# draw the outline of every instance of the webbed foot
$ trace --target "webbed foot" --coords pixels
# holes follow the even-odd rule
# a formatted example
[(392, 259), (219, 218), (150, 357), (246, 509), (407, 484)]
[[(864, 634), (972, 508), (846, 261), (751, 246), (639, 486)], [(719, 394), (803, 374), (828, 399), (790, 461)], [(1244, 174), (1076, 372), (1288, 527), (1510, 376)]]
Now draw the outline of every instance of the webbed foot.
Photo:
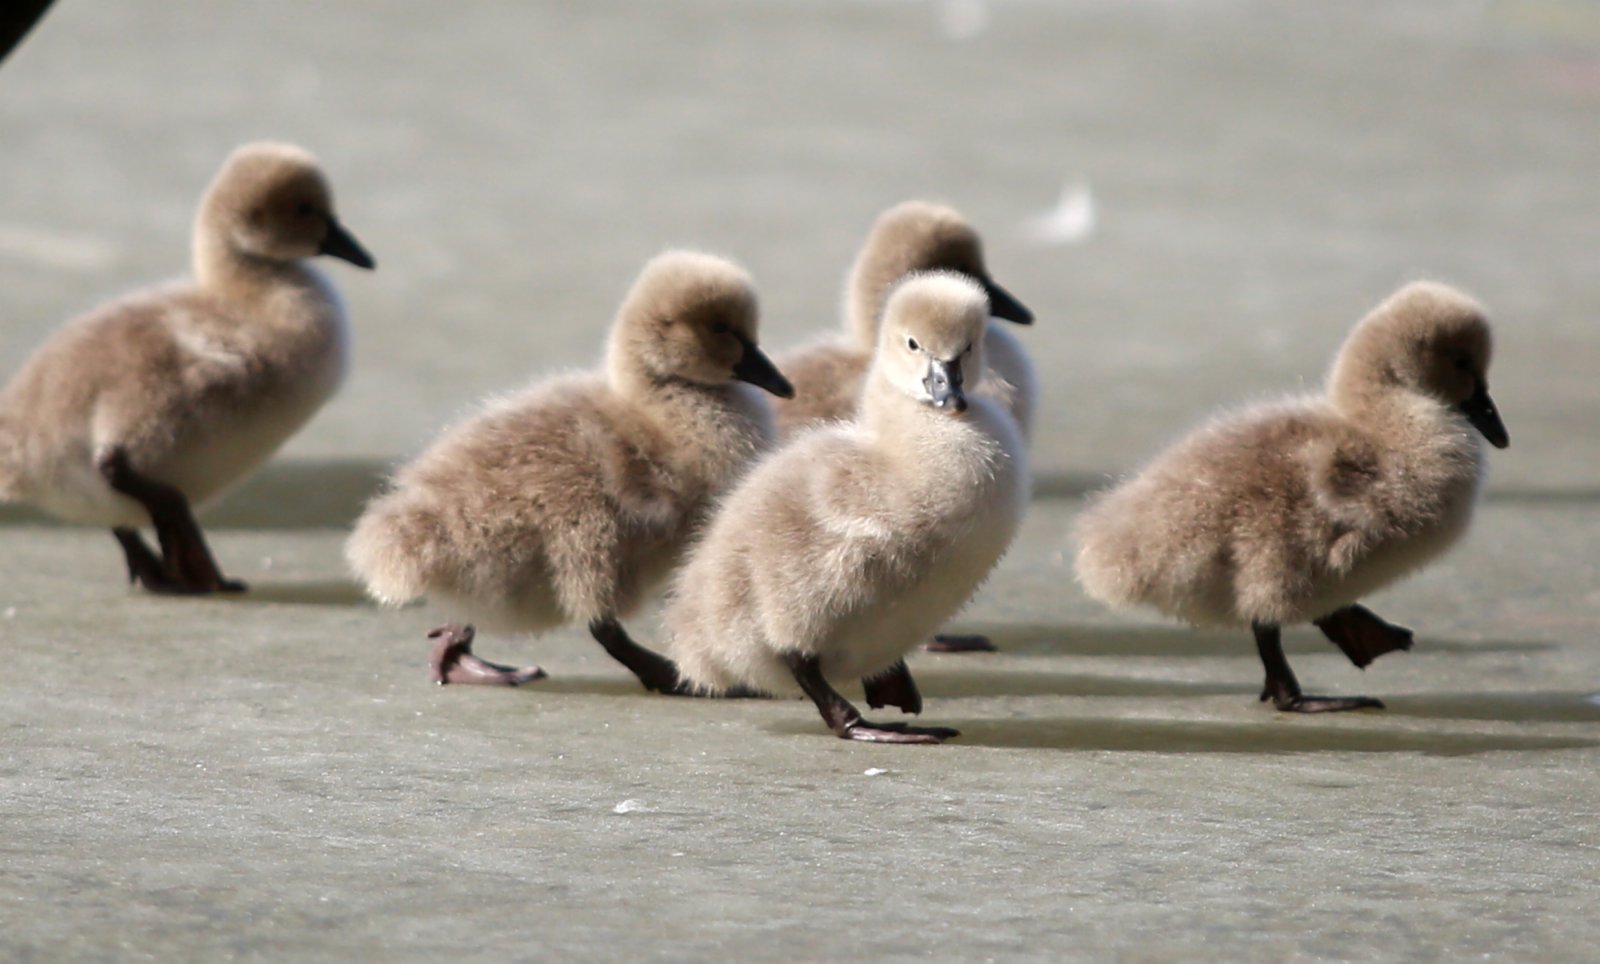
[(1253, 629), (1265, 671), (1265, 681), (1260, 696), (1262, 702), (1271, 702), (1279, 711), (1303, 713), (1333, 712), (1360, 709), (1384, 709), (1384, 704), (1379, 700), (1368, 697), (1340, 697), (1308, 696), (1303, 693), (1282, 651), (1279, 627), (1273, 624), (1254, 624)]
[(427, 636), (435, 641), (429, 662), (432, 680), (438, 684), (465, 684), (515, 686), (545, 678), (547, 674), (538, 665), (520, 669), (484, 660), (470, 652), (475, 633), (473, 627), (448, 623), (433, 630)]
[[(866, 742), (936, 744), (959, 735), (959, 731), (945, 727), (918, 727), (902, 723), (880, 724), (865, 720), (853, 706), (828, 683), (821, 672), (818, 656), (794, 652), (784, 657), (802, 691), (813, 701), (826, 724), (839, 738)], [(904, 684), (910, 684), (913, 694), (916, 690), (902, 661), (874, 679), (881, 681), (887, 677), (904, 676)], [(920, 709), (920, 694), (915, 703)]]
[(863, 680), (864, 693), (869, 706), (874, 709), (892, 706), (911, 714), (920, 714), (922, 709), (922, 696), (903, 660), (897, 660), (891, 667), (876, 676)]
[(1276, 709), (1283, 712), (1310, 713), (1336, 712), (1363, 709), (1385, 709), (1385, 704), (1379, 699), (1361, 696), (1353, 697), (1331, 697), (1300, 694), (1285, 698), (1275, 698), (1264, 691), (1261, 701), (1272, 701)]
[(935, 653), (958, 653), (997, 652), (998, 648), (988, 636), (980, 634), (953, 634), (941, 633), (935, 635), (921, 647), (925, 651)]
[(846, 724), (837, 734), (843, 739), (868, 742), (906, 744), (936, 744), (960, 735), (958, 730), (946, 727), (920, 727), (901, 723), (879, 724), (858, 717), (854, 722)]
[(1350, 605), (1313, 621), (1328, 639), (1337, 645), (1357, 668), (1364, 668), (1379, 656), (1398, 650), (1410, 650), (1414, 641), (1414, 632), (1405, 627), (1389, 623), (1361, 605)]

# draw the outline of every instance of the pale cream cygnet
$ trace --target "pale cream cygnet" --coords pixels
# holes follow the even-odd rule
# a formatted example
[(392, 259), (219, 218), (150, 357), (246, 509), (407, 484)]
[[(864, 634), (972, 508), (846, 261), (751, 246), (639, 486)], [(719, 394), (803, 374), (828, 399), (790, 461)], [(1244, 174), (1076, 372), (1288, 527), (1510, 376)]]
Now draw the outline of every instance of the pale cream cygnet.
[(768, 456), (727, 496), (682, 569), (664, 617), (669, 650), (686, 680), (706, 691), (801, 691), (814, 702), (827, 725), (841, 738), (888, 742), (939, 742), (956, 731), (868, 722), (829, 682), (862, 679), (869, 704), (920, 712), (922, 699), (904, 663), (904, 655), (967, 602), (1007, 549), (1020, 521), (1028, 493), (1026, 449), (1014, 420), (996, 400), (971, 390), (984, 376), (983, 342), (990, 304), (979, 284), (952, 272), (913, 274), (891, 293), (858, 419), (818, 428)]
[[(1024, 325), (1032, 325), (1034, 314), (991, 278), (985, 261), (982, 240), (976, 228), (954, 208), (930, 201), (910, 200), (887, 209), (876, 219), (847, 276), (843, 310), (844, 332), (830, 334), (780, 354), (777, 361), (796, 386), (796, 398), (775, 404), (781, 437), (788, 438), (819, 424), (855, 417), (877, 339), (885, 298), (894, 285), (908, 274), (919, 271), (948, 270), (967, 275), (985, 288), (993, 317)], [(1036, 369), (1022, 341), (1002, 323), (991, 321), (985, 326), (984, 351), (987, 368), (981, 391), (1002, 400), (1019, 425), (1024, 441), (1030, 440), (1039, 391)], [(985, 635), (940, 633), (927, 643), (928, 650), (942, 652), (993, 651), (995, 647)]]

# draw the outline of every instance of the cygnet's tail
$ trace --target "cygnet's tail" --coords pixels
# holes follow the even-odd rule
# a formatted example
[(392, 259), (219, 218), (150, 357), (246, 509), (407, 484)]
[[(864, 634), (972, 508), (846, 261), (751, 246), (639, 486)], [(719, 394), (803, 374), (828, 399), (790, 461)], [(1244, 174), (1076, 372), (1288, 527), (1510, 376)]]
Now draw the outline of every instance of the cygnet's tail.
[(1133, 526), (1117, 512), (1117, 506), (1107, 504), (1108, 498), (1103, 495), (1097, 504), (1093, 504), (1080, 516), (1073, 533), (1078, 549), (1075, 561), (1075, 576), (1088, 595), (1109, 606), (1121, 608), (1144, 602), (1149, 589), (1146, 571), (1149, 563), (1141, 557), (1141, 547)]
[(386, 605), (399, 606), (422, 597), (427, 591), (432, 552), (430, 534), (437, 526), (426, 508), (410, 504), (403, 492), (392, 492), (375, 499), (358, 520), (345, 546), (346, 559), (372, 598)]

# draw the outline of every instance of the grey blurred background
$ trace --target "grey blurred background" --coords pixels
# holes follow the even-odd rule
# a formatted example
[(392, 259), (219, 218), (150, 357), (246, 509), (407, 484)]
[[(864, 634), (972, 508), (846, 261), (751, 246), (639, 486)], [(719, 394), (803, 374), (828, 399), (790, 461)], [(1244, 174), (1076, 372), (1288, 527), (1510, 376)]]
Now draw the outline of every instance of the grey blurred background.
[[(1127, 468), (1216, 405), (1316, 382), (1348, 326), (1400, 282), (1427, 275), (1459, 283), (1489, 304), (1501, 330), (1492, 380), (1515, 445), (1493, 465), (1496, 486), (1565, 490), (1600, 485), (1592, 373), (1599, 336), (1600, 4), (1549, 0), (1309, 4), (1231, 0), (853, 2), (828, 0), (442, 4), (426, 0), (313, 4), (62, 0), (0, 72), (0, 365), (8, 374), (59, 321), (124, 287), (185, 269), (190, 213), (209, 177), (235, 143), (261, 136), (299, 141), (325, 159), (345, 219), (380, 259), (376, 276), (330, 266), (351, 305), (357, 339), (354, 372), (344, 391), (285, 455), (382, 460), (412, 452), (483, 393), (513, 388), (541, 371), (593, 362), (616, 303), (643, 259), (666, 246), (687, 243), (734, 255), (752, 269), (763, 291), (767, 343), (784, 346), (836, 325), (842, 274), (875, 213), (908, 196), (940, 197), (964, 210), (984, 232), (994, 273), (1041, 316), (1027, 339), (1048, 379), (1037, 466), (1043, 476), (1090, 480)], [(1071, 185), (1093, 197), (1094, 229), (1072, 244), (1041, 243), (1026, 228)]]

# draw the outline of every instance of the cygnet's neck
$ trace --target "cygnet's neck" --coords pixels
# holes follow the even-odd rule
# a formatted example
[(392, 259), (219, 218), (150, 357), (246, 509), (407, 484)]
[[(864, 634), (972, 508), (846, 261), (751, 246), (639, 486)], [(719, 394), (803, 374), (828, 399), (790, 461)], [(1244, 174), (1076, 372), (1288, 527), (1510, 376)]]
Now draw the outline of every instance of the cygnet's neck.
[[(1381, 439), (1389, 440), (1401, 449), (1419, 444), (1425, 439), (1466, 426), (1465, 419), (1440, 400), (1425, 393), (1406, 388), (1395, 382), (1371, 375), (1364, 378), (1353, 373), (1336, 370), (1328, 385), (1328, 401), (1340, 415)], [(1476, 432), (1466, 432), (1475, 437)]]
[(846, 328), (858, 350), (869, 354), (875, 349), (878, 340), (883, 302), (888, 289), (899, 276), (892, 267), (886, 265), (882, 256), (869, 251), (863, 253), (852, 266), (847, 282), (844, 309)]
[(962, 417), (936, 409), (927, 403), (909, 396), (875, 372), (869, 379), (862, 393), (859, 411), (861, 423), (891, 443), (891, 447), (912, 451), (926, 439), (942, 436), (962, 425)]
[(197, 286), (233, 298), (252, 298), (286, 284), (305, 286), (317, 285), (317, 277), (303, 261), (282, 261), (251, 254), (241, 250), (220, 230), (214, 226), (215, 221), (204, 207), (196, 220), (192, 249), (192, 267)]
[(621, 396), (636, 404), (641, 411), (668, 431), (678, 435), (687, 444), (708, 432), (737, 435), (749, 432), (749, 420), (759, 414), (760, 403), (753, 400), (744, 386), (735, 384), (709, 385), (651, 371), (640, 360), (614, 341), (608, 350), (607, 369), (609, 385)]
[(862, 396), (860, 423), (875, 437), (875, 450), (894, 474), (896, 490), (902, 498), (921, 507), (921, 511), (965, 512), (973, 508), (972, 500), (982, 500), (989, 484), (1005, 473), (1010, 453), (1021, 451), (1019, 442), (1006, 443), (1001, 422), (1010, 422), (989, 399), (969, 394), (969, 407), (962, 415), (940, 410), (897, 389), (884, 378), (872, 378)]
[(711, 397), (712, 387), (700, 385), (681, 378), (656, 374), (624, 352), (613, 349), (608, 355), (607, 364), (608, 379), (613, 389), (626, 398), (644, 401), (661, 400), (669, 404), (681, 399), (689, 403)]

